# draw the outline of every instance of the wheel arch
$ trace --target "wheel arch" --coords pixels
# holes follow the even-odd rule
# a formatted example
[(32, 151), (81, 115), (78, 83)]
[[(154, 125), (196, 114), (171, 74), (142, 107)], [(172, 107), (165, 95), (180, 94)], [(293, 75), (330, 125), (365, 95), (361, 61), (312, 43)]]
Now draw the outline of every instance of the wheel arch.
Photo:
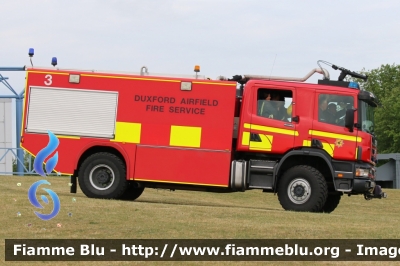
[(97, 144), (93, 144), (82, 149), (80, 156), (78, 156), (74, 164), (75, 165), (74, 174), (76, 176), (78, 176), (78, 174), (80, 167), (85, 160), (87, 158), (93, 154), (103, 152), (107, 152), (113, 154), (121, 159), (125, 165), (126, 169), (126, 179), (129, 174), (130, 168), (129, 170), (128, 156), (123, 148), (117, 146), (119, 145), (106, 145), (103, 143), (99, 143)]
[(331, 157), (324, 151), (307, 148), (300, 150), (296, 150), (288, 152), (279, 162), (275, 171), (274, 176), (274, 193), (277, 192), (278, 186), (279, 177), (287, 170), (296, 165), (308, 165), (313, 167), (322, 173), (327, 183), (329, 191), (336, 190), (334, 182), (334, 171), (331, 162)]

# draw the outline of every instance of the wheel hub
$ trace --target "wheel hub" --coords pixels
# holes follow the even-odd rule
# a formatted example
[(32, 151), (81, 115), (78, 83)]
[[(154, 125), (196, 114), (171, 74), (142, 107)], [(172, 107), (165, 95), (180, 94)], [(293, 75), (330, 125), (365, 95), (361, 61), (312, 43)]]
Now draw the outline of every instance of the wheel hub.
[(99, 183), (107, 183), (111, 178), (111, 177), (105, 170), (101, 170), (97, 173), (96, 178)]
[(92, 168), (89, 175), (89, 180), (91, 184), (95, 189), (100, 190), (106, 190), (112, 186), (114, 184), (115, 178), (114, 172), (110, 166), (104, 164), (100, 164)]
[(311, 194), (311, 187), (308, 181), (302, 178), (297, 178), (293, 180), (289, 183), (288, 190), (287, 189), (288, 196), (291, 201), (296, 204), (302, 204), (306, 202), (310, 198)]
[(302, 185), (297, 185), (296, 187), (295, 185), (294, 191), (294, 195), (297, 197), (302, 197), (304, 195), (305, 191), (304, 187), (300, 186)]

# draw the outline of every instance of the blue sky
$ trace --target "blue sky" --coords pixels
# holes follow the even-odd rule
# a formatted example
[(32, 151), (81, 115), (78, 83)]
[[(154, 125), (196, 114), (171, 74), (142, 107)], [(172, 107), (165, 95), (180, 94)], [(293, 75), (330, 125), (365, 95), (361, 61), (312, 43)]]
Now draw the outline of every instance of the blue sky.
[[(194, 65), (201, 65), (201, 74), (214, 79), (221, 75), (250, 74), (303, 77), (312, 69), (317, 67), (317, 60), (325, 60), (355, 71), (378, 68), (381, 64), (395, 64), (399, 62), (400, 1), (369, 1), (316, 1), (312, 0), (296, 1), (269, 1), (175, 0), (122, 1), (66, 0), (53, 1), (47, 0), (26, 1), (18, 0), (9, 1), (1, 0), (0, 33), (0, 67), (29, 65), (28, 49), (32, 47), (35, 51), (34, 66), (51, 67), (51, 57), (57, 56), (59, 68), (86, 69), (139, 72), (142, 66), (146, 65), (151, 73), (192, 74)], [(18, 91), (22, 91), (24, 84), (24, 73), (0, 72), (4, 76), (9, 77), (9, 83)], [(332, 79), (336, 79), (340, 72), (328, 68)], [(0, 85), (0, 95), (9, 94), (5, 87)], [(308, 81), (315, 83), (320, 76), (313, 77)]]

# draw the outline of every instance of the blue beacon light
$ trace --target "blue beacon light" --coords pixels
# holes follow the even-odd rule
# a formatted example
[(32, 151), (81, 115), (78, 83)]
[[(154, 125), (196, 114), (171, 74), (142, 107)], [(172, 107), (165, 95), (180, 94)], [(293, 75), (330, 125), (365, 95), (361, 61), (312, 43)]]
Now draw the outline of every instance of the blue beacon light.
[(29, 54), (28, 52), (29, 57), (32, 57), (34, 54), (34, 48), (29, 48)]
[(51, 63), (54, 67), (57, 65), (57, 58), (55, 57), (53, 57)]
[(360, 88), (358, 83), (356, 82), (350, 82), (349, 84), (349, 88), (354, 88), (359, 89)]

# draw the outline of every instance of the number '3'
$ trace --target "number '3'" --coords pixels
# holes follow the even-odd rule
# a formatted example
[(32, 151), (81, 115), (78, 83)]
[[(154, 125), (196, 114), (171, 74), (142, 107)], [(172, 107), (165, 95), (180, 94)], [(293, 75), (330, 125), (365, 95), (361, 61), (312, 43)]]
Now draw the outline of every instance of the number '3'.
[(48, 75), (45, 76), (45, 80), (46, 79), (44, 82), (44, 84), (48, 86), (52, 84), (52, 76), (48, 74)]

